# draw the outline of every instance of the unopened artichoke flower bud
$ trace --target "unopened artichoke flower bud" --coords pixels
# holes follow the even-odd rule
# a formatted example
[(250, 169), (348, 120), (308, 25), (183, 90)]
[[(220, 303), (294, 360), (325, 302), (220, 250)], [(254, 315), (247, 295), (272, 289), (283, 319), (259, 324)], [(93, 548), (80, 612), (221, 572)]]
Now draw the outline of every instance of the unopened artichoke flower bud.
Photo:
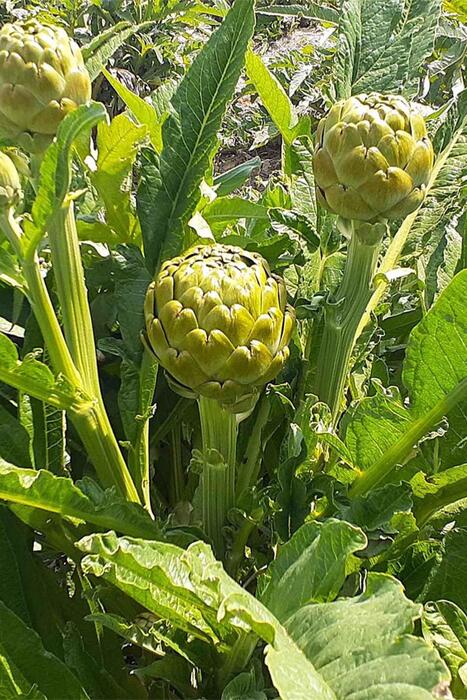
[(22, 189), (19, 175), (13, 162), (8, 155), (0, 151), (0, 210), (4, 209), (8, 209), (15, 206), (22, 197)]
[(404, 218), (418, 207), (423, 201), (433, 165), (434, 156), (432, 146), (428, 137), (424, 120), (402, 96), (372, 94), (353, 97), (337, 102), (320, 122), (317, 132), (313, 165), (318, 199), (324, 207), (343, 218), (364, 221), (390, 220)]
[(0, 133), (18, 141), (25, 148), (32, 151), (39, 150), (53, 138), (60, 122), (68, 113), (90, 100), (91, 96), (90, 78), (84, 64), (80, 49), (62, 28), (43, 24), (34, 19), (23, 22), (7, 23), (0, 30)]
[(267, 262), (258, 254), (245, 251), (237, 247), (217, 244), (192, 248), (185, 254), (164, 263), (154, 282), (148, 288), (145, 305), (147, 341), (160, 363), (181, 387), (188, 388), (198, 395), (217, 400), (234, 413), (245, 411), (253, 404), (261, 388), (275, 377), (284, 366), (289, 356), (288, 344), (294, 327), (295, 315), (293, 309), (287, 305), (285, 284), (281, 278), (271, 274)]

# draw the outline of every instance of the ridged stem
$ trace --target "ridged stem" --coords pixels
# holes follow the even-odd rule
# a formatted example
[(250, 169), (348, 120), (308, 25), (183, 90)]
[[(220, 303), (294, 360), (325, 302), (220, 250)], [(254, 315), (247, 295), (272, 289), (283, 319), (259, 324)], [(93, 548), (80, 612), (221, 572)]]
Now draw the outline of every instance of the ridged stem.
[[(19, 258), (27, 285), (26, 292), (46, 344), (54, 371), (62, 374), (70, 383), (84, 395), (82, 401), (73, 402), (68, 411), (88, 453), (99, 477), (104, 486), (116, 485), (122, 495), (129, 500), (138, 501), (138, 495), (111, 427), (100, 396), (100, 389), (97, 396), (89, 392), (75, 363), (56, 316), (40, 267), (36, 251), (25, 256), (22, 244), (22, 231), (11, 209), (0, 213), (0, 225)], [(69, 269), (67, 257), (63, 257), (55, 263), (55, 272), (62, 266)], [(63, 268), (59, 272), (59, 277), (64, 277)], [(76, 268), (77, 262), (73, 261), (71, 268)]]
[(93, 396), (100, 399), (100, 390), (93, 329), (81, 257), (72, 201), (67, 201), (50, 222), (48, 229), (48, 235), (57, 292), (60, 304), (66, 340), (71, 354), (81, 376), (85, 389)]
[(328, 404), (331, 410), (334, 424), (336, 423), (340, 414), (344, 391), (349, 371), (349, 364), (356, 338), (357, 329), (371, 294), (372, 284), (381, 243), (381, 236), (375, 236), (376, 240), (365, 240), (355, 232), (351, 234), (343, 280), (334, 298), (328, 302), (325, 311), (325, 324), (318, 358), (316, 376), (316, 392), (320, 400)]
[[(235, 415), (225, 410), (218, 401), (200, 396), (198, 400), (201, 427), (203, 454), (203, 469), (201, 477), (202, 503), (202, 516), (204, 530), (213, 543), (217, 556), (223, 556), (224, 546), (222, 529), (225, 523), (228, 511), (233, 507), (235, 500), (236, 458), (237, 426), (237, 420)], [(217, 459), (212, 450), (220, 455), (221, 460)]]

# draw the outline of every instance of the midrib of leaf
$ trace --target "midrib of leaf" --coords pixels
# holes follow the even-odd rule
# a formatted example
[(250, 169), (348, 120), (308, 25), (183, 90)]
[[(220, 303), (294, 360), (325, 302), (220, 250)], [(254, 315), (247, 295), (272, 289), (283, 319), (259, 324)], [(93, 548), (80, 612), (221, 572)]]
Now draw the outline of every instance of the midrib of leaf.
[[(195, 148), (192, 151), (188, 161), (188, 164), (183, 175), (173, 202), (170, 213), (169, 220), (170, 224), (174, 220), (174, 216), (179, 200), (182, 189), (192, 165), (194, 161), (194, 157), (197, 151), (198, 147), (210, 118), (210, 114), (215, 104), (224, 79), (231, 65), (232, 59), (235, 55), (236, 50), (241, 37), (241, 32), (239, 32), (233, 49), (230, 53), (230, 57), (222, 73), (221, 79), (216, 87), (214, 95), (209, 104), (209, 108), (206, 112), (201, 122), (202, 126), (198, 133), (195, 144)], [(182, 136), (185, 147), (190, 150), (183, 137)], [(242, 20), (242, 31), (245, 24), (245, 19)], [(170, 196), (169, 194), (166, 189), (167, 194)]]
[[(10, 477), (20, 483), (22, 489), (20, 472), (30, 472), (32, 478), (40, 478), (41, 473), (49, 475), (53, 478), (69, 480), (64, 477), (54, 477), (51, 473), (44, 470), (36, 471), (11, 467), (9, 474), (2, 473), (2, 463), (0, 459), (0, 499), (18, 505), (26, 506), (72, 519), (93, 524), (104, 529), (111, 529), (124, 532), (130, 536), (154, 539), (155, 533), (148, 528), (138, 526), (128, 520), (121, 521), (117, 518), (96, 513), (93, 504), (89, 502), (89, 508), (67, 507), (62, 503), (57, 503), (55, 499), (48, 500), (43, 497), (41, 501), (33, 497), (29, 498), (18, 490), (13, 493), (9, 490), (2, 487), (1, 480), (2, 476)], [(74, 498), (86, 499), (85, 494), (73, 493)], [(79, 490), (73, 483), (73, 489)]]
[(69, 408), (75, 403), (75, 397), (60, 391), (52, 387), (41, 386), (40, 384), (32, 382), (30, 376), (20, 374), (17, 372), (0, 368), (0, 381), (42, 401), (46, 402), (58, 408), (63, 409)]
[(458, 383), (448, 394), (437, 402), (429, 412), (415, 420), (406, 431), (372, 466), (356, 479), (350, 490), (351, 497), (364, 494), (383, 480), (393, 469), (398, 463), (403, 463), (414, 446), (428, 431), (434, 425), (438, 422), (463, 400), (467, 397), (467, 377)]

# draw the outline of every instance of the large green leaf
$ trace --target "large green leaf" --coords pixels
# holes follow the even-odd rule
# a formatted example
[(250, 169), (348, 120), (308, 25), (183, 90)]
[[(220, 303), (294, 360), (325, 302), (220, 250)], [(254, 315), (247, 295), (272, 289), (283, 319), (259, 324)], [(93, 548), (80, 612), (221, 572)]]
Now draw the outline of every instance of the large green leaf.
[[(358, 476), (352, 489), (354, 495), (367, 490), (387, 477), (398, 463), (402, 464), (419, 440), (446, 415), (464, 424), (467, 411), (467, 346), (466, 342), (467, 310), (463, 301), (467, 293), (467, 269), (459, 273), (446, 288), (426, 315), (411, 333), (403, 367), (403, 380), (409, 391), (410, 408), (403, 406), (398, 398), (391, 400), (383, 396), (377, 401), (374, 397), (362, 400), (347, 428), (347, 444), (352, 454), (356, 466), (366, 471)], [(381, 405), (385, 410), (380, 413)], [(374, 405), (378, 407), (375, 414)]]
[(45, 649), (40, 638), (34, 630), (29, 627), (0, 601), (0, 696), (7, 698), (22, 697), (26, 696), (36, 698), (59, 698), (65, 700), (84, 700), (89, 697), (75, 676), (61, 660)]
[(453, 677), (451, 688), (456, 698), (467, 698), (467, 615), (456, 604), (442, 600), (442, 601), (426, 603), (422, 619), (422, 625), (424, 637), (435, 646), (448, 666)]
[(345, 579), (347, 560), (352, 553), (365, 548), (367, 539), (361, 530), (345, 522), (330, 519), (323, 524), (315, 523), (307, 523), (300, 528), (287, 543), (280, 547), (277, 558), (271, 563), (265, 576), (266, 582), (262, 591), (261, 600), (276, 616), (282, 622), (304, 605), (313, 602), (327, 602), (335, 599)]
[(61, 657), (63, 652), (60, 612), (57, 608), (55, 597), (56, 590), (55, 585), (50, 585), (50, 572), (33, 552), (34, 532), (26, 526), (5, 506), (0, 506), (0, 600), (27, 625), (35, 630), (40, 636), (45, 647), (51, 652)]
[(443, 541), (442, 549), (438, 556), (435, 564), (432, 568), (420, 595), (420, 600), (425, 601), (444, 599), (448, 600), (460, 606), (462, 610), (467, 610), (467, 589), (465, 582), (467, 575), (467, 559), (465, 555), (467, 548), (467, 528), (455, 528), (448, 532)]
[(420, 68), (432, 49), (440, 13), (440, 0), (341, 0), (341, 10), (338, 31), (338, 46), (335, 65), (335, 77), (338, 97), (345, 98), (351, 95), (373, 91), (386, 92), (404, 92), (410, 96), (416, 92), (418, 75)]
[[(390, 577), (380, 574), (370, 574), (365, 592), (354, 598), (342, 599), (330, 604), (309, 605), (299, 611), (286, 622), (285, 626), (291, 638), (313, 665), (327, 686), (332, 689), (332, 694), (324, 696), (335, 699), (390, 700), (401, 697), (405, 700), (419, 700), (433, 698), (432, 692), (441, 680), (447, 681), (449, 675), (439, 657), (422, 640), (406, 634), (413, 626), (413, 622), (420, 614), (420, 608), (404, 597), (401, 585)], [(282, 680), (281, 685), (276, 683), (282, 697), (309, 697), (283, 694), (294, 684), (293, 673), (301, 674), (299, 668), (289, 669), (285, 663), (279, 670)], [(276, 674), (271, 670), (274, 680)]]
[(160, 155), (160, 162), (150, 159), (143, 163), (138, 199), (138, 209), (143, 235), (146, 258), (150, 269), (154, 270), (160, 257), (167, 258), (179, 253), (183, 245), (184, 229), (195, 208), (200, 196), (199, 187), (209, 165), (217, 143), (217, 135), (226, 106), (233, 93), (243, 65), (246, 48), (253, 31), (254, 17), (252, 0), (236, 0), (220, 27), (212, 36), (194, 61), (178, 88), (172, 102), (173, 112), (163, 125), (163, 139), (164, 147)]
[(434, 687), (450, 678), (446, 668), (435, 651), (422, 640), (410, 636), (414, 621), (420, 614), (420, 607), (405, 598), (401, 585), (389, 576), (370, 573), (365, 592), (356, 598), (306, 606), (287, 619), (284, 627), (267, 608), (228, 576), (205, 543), (194, 543), (185, 551), (172, 545), (117, 537), (112, 533), (84, 537), (77, 545), (85, 554), (82, 563), (83, 571), (108, 580), (148, 609), (179, 628), (198, 637), (222, 640), (228, 658), (232, 657), (229, 647), (240, 632), (253, 650), (256, 635), (266, 642), (266, 659), (273, 681), (283, 700), (334, 700), (360, 698), (376, 700), (404, 697), (404, 700), (430, 700)]
[(253, 84), (260, 97), (263, 104), (286, 143), (292, 143), (294, 136), (294, 129), (298, 122), (298, 117), (292, 104), (287, 94), (279, 82), (269, 70), (260, 57), (249, 50), (246, 56), (246, 70), (249, 78)]
[(433, 475), (427, 476), (423, 472), (419, 472), (411, 479), (411, 484), (415, 498), (414, 505), (414, 512), (421, 525), (435, 513), (445, 507), (462, 499), (467, 498), (467, 464), (463, 464), (437, 473)]
[(158, 528), (143, 508), (118, 497), (113, 490), (103, 491), (98, 486), (87, 480), (83, 481), (80, 488), (69, 478), (57, 476), (45, 470), (36, 470), (18, 468), (0, 459), (0, 498), (11, 503), (30, 507), (76, 521), (91, 523), (96, 526), (105, 529), (111, 528), (140, 537), (154, 538), (159, 536)]
[(31, 467), (31, 458), (29, 450), (29, 436), (26, 430), (18, 419), (9, 411), (0, 404), (0, 457), (7, 458), (16, 465), (26, 467)]
[(403, 368), (403, 382), (409, 391), (411, 399), (411, 410), (415, 416), (419, 416), (430, 410), (434, 404), (455, 388), (467, 375), (467, 309), (464, 301), (467, 297), (467, 269), (457, 275), (439, 297), (434, 306), (411, 333)]

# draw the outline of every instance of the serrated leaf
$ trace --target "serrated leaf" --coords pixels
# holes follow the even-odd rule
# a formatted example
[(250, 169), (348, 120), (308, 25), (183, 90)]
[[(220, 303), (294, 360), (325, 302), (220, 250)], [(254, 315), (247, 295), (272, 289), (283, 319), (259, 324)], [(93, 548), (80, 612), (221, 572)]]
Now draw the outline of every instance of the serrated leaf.
[(202, 209), (202, 217), (208, 224), (214, 233), (217, 231), (222, 232), (228, 224), (236, 223), (240, 219), (251, 219), (268, 220), (268, 212), (267, 208), (257, 203), (238, 197), (219, 197)]
[[(412, 415), (419, 416), (430, 410), (436, 402), (442, 399), (467, 377), (467, 312), (464, 300), (467, 296), (467, 269), (457, 275), (439, 297), (431, 309), (411, 333), (403, 368), (403, 381), (410, 393), (411, 401)], [(467, 404), (458, 407), (467, 422)]]
[(440, 13), (440, 0), (347, 0), (342, 0), (338, 33), (338, 44), (335, 66), (335, 75), (338, 98), (346, 98), (354, 94), (367, 93), (372, 91), (385, 92), (404, 92), (409, 96), (415, 94), (419, 70), (432, 49)]
[(220, 27), (211, 37), (194, 61), (178, 88), (172, 102), (173, 111), (163, 125), (163, 141), (165, 145), (160, 155), (160, 162), (143, 163), (138, 198), (138, 209), (143, 235), (145, 254), (149, 270), (154, 271), (160, 257), (169, 258), (179, 253), (183, 245), (184, 228), (191, 217), (199, 198), (199, 186), (209, 165), (217, 143), (217, 135), (226, 106), (234, 91), (244, 60), (244, 53), (253, 31), (254, 19), (252, 0), (236, 0)]
[(98, 124), (97, 133), (97, 145), (98, 151), (97, 170), (92, 173), (91, 179), (105, 205), (107, 222), (118, 235), (119, 242), (130, 242), (139, 236), (139, 224), (132, 210), (131, 201), (131, 184), (128, 180), (139, 146), (146, 140), (147, 130), (146, 126), (139, 126), (125, 114), (119, 114), (109, 124), (102, 122)]
[(0, 457), (7, 458), (11, 460), (16, 465), (24, 467), (31, 467), (31, 457), (29, 451), (29, 436), (26, 430), (18, 419), (0, 404)]
[(103, 73), (111, 85), (125, 104), (129, 110), (138, 122), (146, 127), (152, 144), (157, 153), (160, 153), (162, 149), (162, 126), (169, 113), (168, 108), (160, 118), (156, 109), (152, 104), (133, 92), (119, 81), (107, 70), (103, 69)]
[[(467, 312), (462, 300), (467, 292), (467, 269), (457, 275), (439, 297), (433, 306), (411, 333), (403, 366), (403, 380), (409, 391), (410, 397), (409, 410), (393, 400), (383, 416), (367, 412), (375, 399), (363, 399), (348, 427), (348, 446), (353, 455), (356, 466), (367, 468), (366, 472), (358, 476), (352, 488), (352, 493), (355, 497), (362, 489), (366, 490), (383, 480), (397, 464), (403, 463), (418, 442), (445, 416), (452, 417), (465, 426), (467, 410)], [(364, 433), (361, 426), (370, 419), (372, 425), (365, 442)], [(375, 461), (371, 465), (368, 452)], [(355, 415), (360, 417), (355, 423)], [(356, 447), (358, 440), (361, 448)]]

